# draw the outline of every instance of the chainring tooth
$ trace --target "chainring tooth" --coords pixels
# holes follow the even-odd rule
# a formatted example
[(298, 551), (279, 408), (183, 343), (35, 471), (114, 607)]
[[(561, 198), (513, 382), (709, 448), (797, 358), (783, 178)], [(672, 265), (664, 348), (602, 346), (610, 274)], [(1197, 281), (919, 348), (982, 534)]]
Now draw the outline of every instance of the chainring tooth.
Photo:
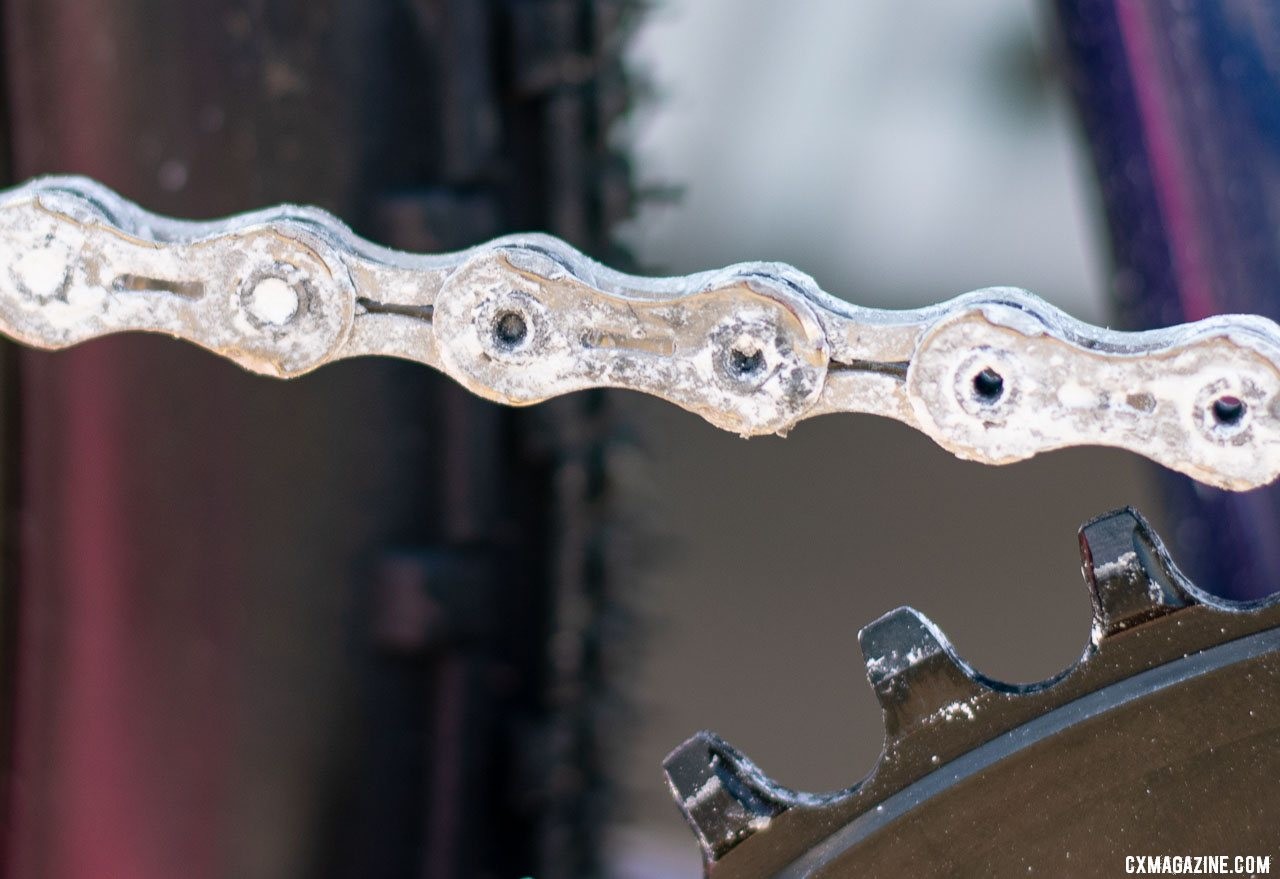
[(789, 805), (777, 789), (762, 781), (764, 777), (754, 765), (720, 737), (704, 731), (687, 740), (664, 760), (663, 767), (667, 782), (682, 813), (694, 831), (706, 862), (714, 862), (755, 831), (764, 827)]
[[(1093, 606), (1092, 634), (1080, 659), (1066, 671), (1038, 684), (1008, 685), (982, 676), (958, 656), (944, 634), (927, 617), (908, 607), (898, 608), (866, 626), (858, 635), (868, 679), (883, 712), (886, 745), (874, 769), (854, 786), (828, 794), (801, 793), (782, 787), (713, 733), (701, 732), (672, 753), (664, 764), (671, 789), (700, 843), (708, 878), (827, 875), (824, 865), (838, 865), (834, 875), (861, 875), (856, 847), (960, 780), (976, 776), (970, 765), (1018, 754), (1023, 743), (1039, 741), (1049, 720), (1066, 716), (1065, 727), (1136, 704), (1130, 689), (1149, 679), (1151, 692), (1161, 692), (1219, 669), (1207, 659), (1238, 644), (1264, 643), (1243, 657), (1272, 657), (1280, 675), (1280, 596), (1261, 603), (1232, 603), (1202, 592), (1181, 573), (1156, 532), (1135, 509), (1123, 508), (1092, 519), (1079, 530), (1082, 574)], [(1106, 699), (1109, 709), (1080, 708)], [(1280, 715), (1272, 734), (1280, 735)]]
[(942, 718), (949, 720), (973, 719), (973, 705), (986, 691), (971, 669), (960, 660), (950, 643), (934, 623), (913, 608), (901, 607), (865, 626), (858, 635), (868, 680), (882, 709), (886, 736), (886, 750), (892, 749), (896, 741), (921, 725)]
[(1184, 607), (1195, 600), (1189, 592), (1188, 584), (1145, 519), (1135, 510), (1127, 508), (1100, 517), (1082, 526), (1079, 537), (1083, 576), (1089, 588), (1093, 612), (1092, 637), (1094, 644), (1141, 623)]

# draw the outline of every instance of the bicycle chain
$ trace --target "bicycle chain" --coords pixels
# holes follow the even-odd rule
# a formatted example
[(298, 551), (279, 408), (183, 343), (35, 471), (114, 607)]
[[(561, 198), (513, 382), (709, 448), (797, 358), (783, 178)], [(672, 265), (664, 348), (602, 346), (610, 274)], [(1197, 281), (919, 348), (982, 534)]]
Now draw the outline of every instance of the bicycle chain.
[(927, 308), (897, 311), (853, 306), (822, 291), (812, 278), (785, 264), (755, 262), (682, 277), (643, 278), (608, 269), (554, 237), (537, 234), (504, 237), (456, 254), (426, 255), (395, 252), (363, 240), (322, 209), (285, 206), (207, 223), (153, 215), (89, 179), (49, 176), (0, 194), (0, 331), (28, 345), (53, 350), (122, 330), (166, 333), (200, 345), (260, 374), (292, 378), (339, 359), (369, 355), (401, 357), (435, 367), (483, 398), (521, 406), (587, 387), (620, 387), (659, 396), (743, 436), (786, 432), (804, 418), (840, 411), (890, 416), (920, 430), (957, 456), (992, 464), (1008, 463), (1061, 447), (1084, 444), (1123, 447), (1214, 486), (1237, 490), (1262, 486), (1280, 476), (1280, 326), (1262, 317), (1225, 315), (1162, 330), (1128, 333), (1086, 325), (1020, 288), (988, 288)]

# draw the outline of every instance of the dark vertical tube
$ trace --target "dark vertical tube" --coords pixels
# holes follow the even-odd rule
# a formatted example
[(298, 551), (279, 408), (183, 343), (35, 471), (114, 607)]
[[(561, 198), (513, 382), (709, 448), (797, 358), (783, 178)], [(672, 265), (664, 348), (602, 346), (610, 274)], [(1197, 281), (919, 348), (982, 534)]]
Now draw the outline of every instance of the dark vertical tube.
[[(132, 336), (99, 341), (56, 354), (21, 352), (21, 587), (9, 876), (75, 879), (312, 875), (308, 862), (334, 809), (332, 781), (346, 770), (351, 681), (341, 654), (354, 574), (391, 539), (413, 540), (431, 505), (418, 495), (431, 454), (420, 425), (425, 372), (378, 361), (341, 365), (287, 385), (261, 379), (172, 340)], [(361, 217), (354, 146), (364, 107), (352, 91), (363, 12), (376, 4), (135, 0), (6, 0), (4, 14), (15, 177), (65, 171), (90, 174), (150, 208), (187, 216), (214, 216), (284, 200), (318, 202), (351, 217)]]
[[(1057, 11), (1067, 76), (1090, 147), (1107, 219), (1114, 268), (1113, 287), (1122, 320), (1130, 328), (1157, 327), (1223, 313), (1256, 313), (1280, 320), (1280, 10), (1271, 4), (1234, 0), (1212, 3), (1148, 3), (1137, 0), (1058, 0)], [(1161, 476), (1175, 532), (1169, 535), (1196, 582), (1220, 594), (1238, 598), (1261, 596), (1280, 587), (1280, 489), (1274, 486), (1238, 495), (1211, 489), (1167, 472)]]

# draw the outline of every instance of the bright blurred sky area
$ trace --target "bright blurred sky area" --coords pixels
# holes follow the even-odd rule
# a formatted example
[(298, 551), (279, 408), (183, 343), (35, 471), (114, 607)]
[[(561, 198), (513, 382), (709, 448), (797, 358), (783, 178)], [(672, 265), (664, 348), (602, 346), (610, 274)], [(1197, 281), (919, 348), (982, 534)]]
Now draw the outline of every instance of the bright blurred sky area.
[(683, 195), (671, 205), (650, 202), (622, 232), (646, 270), (684, 272), (750, 259), (783, 260), (811, 273), (827, 291), (860, 304), (900, 307), (928, 304), (980, 286), (1025, 286), (1087, 321), (1107, 321), (1102, 236), (1093, 221), (1095, 195), (1071, 111), (1048, 61), (1049, 30), (1041, 9), (1028, 0), (907, 0), (879, 3), (842, 0), (658, 0), (633, 42), (632, 69), (652, 82), (655, 96), (643, 103), (625, 131), (641, 185), (678, 186)]

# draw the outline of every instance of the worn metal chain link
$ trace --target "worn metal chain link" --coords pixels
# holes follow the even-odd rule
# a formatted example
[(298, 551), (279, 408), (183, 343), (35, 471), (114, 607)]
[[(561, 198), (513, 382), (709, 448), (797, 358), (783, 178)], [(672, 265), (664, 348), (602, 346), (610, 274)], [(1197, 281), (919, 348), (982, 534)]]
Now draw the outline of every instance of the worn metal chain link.
[(1211, 485), (1240, 490), (1267, 484), (1280, 475), (1280, 326), (1259, 316), (1224, 316), (1153, 332), (1122, 333), (1079, 322), (1020, 288), (988, 288), (927, 308), (897, 311), (855, 306), (824, 293), (810, 277), (785, 264), (752, 262), (683, 277), (643, 278), (610, 270), (549, 235), (514, 235), (446, 256), (407, 254), (371, 245), (321, 209), (286, 206), (214, 222), (179, 221), (149, 213), (89, 179), (51, 176), (0, 194), (0, 331), (26, 344), (51, 350), (120, 331), (153, 331), (187, 339), (260, 374), (291, 378), (338, 359), (367, 355), (398, 356), (434, 367), (486, 399), (520, 406), (588, 387), (621, 387), (656, 395), (744, 436), (785, 432), (802, 419), (833, 412), (865, 412), (891, 417), (917, 428), (960, 457), (999, 465), (1072, 444), (1127, 448)]

